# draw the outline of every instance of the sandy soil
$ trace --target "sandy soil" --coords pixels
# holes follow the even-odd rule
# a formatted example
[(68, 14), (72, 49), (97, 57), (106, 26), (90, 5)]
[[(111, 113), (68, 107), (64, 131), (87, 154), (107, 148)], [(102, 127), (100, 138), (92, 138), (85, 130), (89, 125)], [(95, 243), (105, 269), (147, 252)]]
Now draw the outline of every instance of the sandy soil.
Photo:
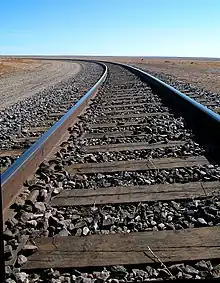
[(43, 62), (39, 60), (26, 59), (14, 58), (6, 58), (2, 57), (1, 59), (0, 57), (0, 77), (1, 79), (7, 75), (21, 72), (22, 71), (32, 71), (41, 66), (42, 66)]
[(192, 83), (199, 88), (201, 88), (220, 94), (220, 60), (196, 59), (174, 59), (166, 58), (162, 59), (136, 58), (120, 58), (119, 56), (118, 60), (114, 59), (116, 61), (118, 61), (134, 65), (141, 68), (145, 70), (150, 70), (156, 72), (161, 72), (170, 75), (183, 82)]
[(0, 109), (3, 109), (23, 99), (54, 85), (59, 82), (77, 74), (81, 68), (79, 64), (75, 63), (56, 61), (42, 60), (20, 59), (17, 58), (11, 59), (0, 58), (0, 101), (1, 99)]

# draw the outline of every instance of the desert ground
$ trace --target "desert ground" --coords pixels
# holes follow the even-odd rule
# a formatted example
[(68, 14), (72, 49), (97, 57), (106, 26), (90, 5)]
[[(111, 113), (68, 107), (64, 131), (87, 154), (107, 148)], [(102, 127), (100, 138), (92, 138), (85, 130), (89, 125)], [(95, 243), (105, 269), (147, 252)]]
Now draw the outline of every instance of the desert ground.
[(76, 74), (80, 71), (80, 65), (75, 63), (71, 64), (67, 62), (56, 61), (42, 60), (38, 60), (15, 58), (8, 58), (0, 57), (0, 100), (1, 98), (0, 110), (11, 105), (22, 99), (32, 96), (32, 95), (58, 83)]

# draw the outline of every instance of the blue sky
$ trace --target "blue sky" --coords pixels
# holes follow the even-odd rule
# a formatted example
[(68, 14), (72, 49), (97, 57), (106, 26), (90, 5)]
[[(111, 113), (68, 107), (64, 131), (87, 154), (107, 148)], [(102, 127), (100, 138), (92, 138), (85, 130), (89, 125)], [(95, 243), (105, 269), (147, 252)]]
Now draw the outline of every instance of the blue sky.
[(140, 56), (185, 56), (208, 57), (220, 57), (220, 0), (0, 0), (0, 54), (71, 55), (107, 55)]

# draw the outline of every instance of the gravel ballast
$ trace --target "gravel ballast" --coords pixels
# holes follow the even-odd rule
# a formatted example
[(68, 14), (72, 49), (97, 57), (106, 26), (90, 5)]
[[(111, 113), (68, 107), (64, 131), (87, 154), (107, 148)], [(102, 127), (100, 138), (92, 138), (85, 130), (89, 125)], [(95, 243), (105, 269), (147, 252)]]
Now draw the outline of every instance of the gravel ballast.
[[(39, 136), (43, 133), (37, 133), (35, 134), (27, 129), (34, 127), (40, 127), (45, 126), (49, 127), (59, 119), (54, 118), (54, 122), (47, 124), (46, 121), (49, 114), (59, 112), (62, 104), (67, 103), (66, 110), (62, 110), (61, 112), (66, 111), (83, 96), (86, 91), (88, 91), (99, 78), (103, 72), (103, 68), (99, 65), (92, 63), (83, 63), (81, 71), (78, 75), (59, 83), (52, 87), (14, 104), (8, 108), (1, 111), (0, 114), (0, 140), (1, 138), (0, 150), (4, 150), (12, 148), (25, 148), (25, 145), (20, 145), (14, 142), (18, 138), (33, 136)], [(10, 165), (17, 158), (12, 158), (9, 156), (0, 158), (0, 166), (4, 167)]]
[[(91, 128), (89, 124), (98, 123), (101, 111), (98, 106), (105, 94), (122, 89), (131, 92), (137, 83), (143, 93), (147, 86), (129, 72), (124, 70), (120, 75), (121, 87), (112, 87), (111, 82), (120, 82), (117, 77), (118, 67), (110, 66), (110, 76), (102, 89), (92, 102), (90, 110), (86, 114), (81, 116), (78, 123), (69, 129), (70, 136), (67, 141), (63, 142), (55, 155), (40, 165), (33, 179), (26, 182), (24, 190), (13, 206), (16, 213), (13, 219), (7, 222), (7, 229), (4, 233), (6, 257), (10, 259), (11, 253), (16, 250), (22, 236), (28, 235), (32, 244), (25, 245), (19, 255), (15, 269), (11, 270), (7, 267), (8, 282), (58, 282), (96, 283), (105, 282), (111, 283), (126, 282), (160, 281), (170, 279), (189, 279), (216, 278), (220, 277), (220, 265), (213, 262), (207, 261), (161, 265), (155, 255), (155, 265), (129, 266), (113, 266), (102, 268), (94, 268), (66, 270), (59, 270), (51, 269), (29, 274), (18, 269), (28, 260), (28, 254), (35, 252), (37, 248), (34, 244), (34, 240), (39, 237), (71, 236), (84, 237), (95, 234), (101, 235), (121, 233), (149, 232), (167, 230), (181, 230), (189, 228), (220, 226), (220, 197), (218, 193), (209, 197), (192, 199), (169, 201), (161, 201), (134, 203), (99, 205), (58, 207), (52, 207), (49, 203), (50, 197), (54, 197), (64, 190), (107, 188), (121, 186), (167, 184), (202, 181), (207, 182), (220, 180), (220, 167), (215, 164), (182, 168), (177, 168), (162, 170), (156, 169), (145, 171), (81, 174), (69, 174), (66, 166), (75, 163), (93, 163), (145, 159), (154, 163), (155, 158), (199, 156), (207, 154), (208, 150), (194, 140), (194, 133), (188, 129), (183, 118), (170, 115), (144, 120), (150, 125), (144, 126), (129, 126), (117, 125), (118, 132), (130, 130), (137, 136), (110, 138), (104, 136), (100, 139), (84, 138), (84, 133), (91, 134), (110, 132), (114, 128)], [(87, 145), (100, 145), (138, 141), (145, 141), (150, 144), (161, 142), (166, 144), (170, 141), (180, 141), (184, 144), (173, 147), (145, 150), (110, 152), (112, 151), (87, 153), (85, 149)], [(157, 106), (152, 105), (149, 111), (156, 112), (163, 107), (157, 98)], [(109, 122), (106, 114), (104, 121)], [(140, 134), (144, 132), (143, 139)], [(166, 107), (164, 111), (169, 111)], [(32, 198), (29, 197), (31, 192)]]

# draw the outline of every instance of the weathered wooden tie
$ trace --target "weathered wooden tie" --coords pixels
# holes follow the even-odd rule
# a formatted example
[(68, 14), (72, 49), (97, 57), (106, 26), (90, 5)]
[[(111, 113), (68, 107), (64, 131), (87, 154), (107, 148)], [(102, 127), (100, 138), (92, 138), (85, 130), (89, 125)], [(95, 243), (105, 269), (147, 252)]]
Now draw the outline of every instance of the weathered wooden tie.
[(79, 173), (83, 174), (92, 173), (99, 173), (133, 171), (140, 171), (160, 169), (168, 169), (185, 167), (189, 167), (209, 164), (209, 161), (203, 156), (190, 156), (192, 157), (180, 158), (165, 158), (140, 160), (120, 161), (97, 163), (81, 163), (73, 164), (66, 166), (66, 170), (70, 173)]
[(143, 136), (143, 137), (147, 135), (145, 133), (135, 134), (134, 131), (113, 131), (111, 132), (95, 133), (85, 133), (84, 136), (85, 139), (101, 139), (105, 137), (108, 138), (113, 137), (111, 138), (122, 137), (132, 137), (139, 136), (137, 137)]
[[(120, 113), (128, 114), (129, 113), (143, 113), (143, 111), (146, 115), (146, 113), (150, 113), (151, 112), (147, 112), (146, 108), (142, 106), (141, 108), (141, 106), (137, 107), (135, 107), (135, 109), (130, 108), (122, 109), (114, 109), (110, 110), (100, 109), (101, 111), (100, 115), (101, 114), (103, 113), (106, 117), (107, 115), (111, 116), (109, 115), (115, 115), (113, 114), (118, 115)], [(167, 107), (163, 106), (161, 106), (161, 110), (158, 110), (158, 114), (160, 111), (161, 113), (166, 111), (164, 110), (167, 110)]]
[(169, 231), (143, 232), (126, 233), (103, 235), (94, 235), (83, 237), (66, 236), (60, 237), (51, 237), (36, 239), (35, 242), (39, 249), (36, 253), (29, 257), (27, 263), (21, 268), (26, 269), (50, 268), (67, 268), (95, 266), (100, 266), (138, 264), (149, 264), (157, 262), (157, 259), (154, 257), (149, 249), (150, 248), (153, 252), (163, 263), (167, 263), (197, 260), (220, 259), (220, 227), (205, 227), (203, 228), (195, 228), (183, 230)]
[(91, 128), (105, 128), (122, 127), (137, 126), (146, 126), (150, 124), (145, 122), (139, 121), (130, 121), (132, 122), (128, 121), (130, 122), (126, 122), (110, 123), (103, 123), (97, 124), (99, 123), (92, 124), (88, 124), (88, 127)]
[[(133, 110), (135, 111), (132, 110), (130, 114), (123, 114), (123, 112), (119, 115), (105, 115), (104, 117), (100, 116), (100, 120), (107, 118), (110, 120), (121, 119), (126, 119), (137, 118), (148, 117), (152, 117), (159, 116), (157, 117), (164, 116), (169, 116), (174, 115), (168, 112), (158, 112), (150, 113), (146, 112), (142, 113), (136, 113), (140, 111)], [(124, 113), (126, 113), (129, 111), (125, 110)]]
[(147, 102), (143, 103), (138, 103), (122, 104), (116, 104), (118, 105), (112, 104), (107, 104), (99, 105), (101, 106), (96, 108), (99, 109), (99, 108), (104, 110), (106, 108), (115, 108), (117, 110), (119, 108), (125, 108), (129, 107), (136, 108), (142, 108), (143, 106), (147, 107), (148, 106), (157, 105), (161, 105), (161, 103), (160, 102), (156, 103), (152, 102)]
[(89, 189), (82, 189), (64, 190), (51, 201), (51, 206), (71, 206), (94, 205), (125, 203), (132, 203), (148, 201), (162, 201), (173, 200), (188, 199), (200, 197), (206, 197), (214, 194), (219, 192), (220, 188), (219, 181), (213, 182), (195, 182), (183, 184), (179, 183), (171, 184), (159, 184), (155, 185), (135, 186), (121, 186), (117, 187), (97, 188), (95, 190)]
[(150, 144), (146, 142), (125, 143), (112, 144), (100, 145), (87, 146), (83, 147), (83, 150), (88, 153), (95, 152), (104, 152), (108, 151), (110, 152), (127, 151), (144, 150), (148, 150), (160, 148), (165, 148), (181, 146), (187, 143), (184, 141), (171, 141), (167, 143), (161, 143), (161, 142)]

